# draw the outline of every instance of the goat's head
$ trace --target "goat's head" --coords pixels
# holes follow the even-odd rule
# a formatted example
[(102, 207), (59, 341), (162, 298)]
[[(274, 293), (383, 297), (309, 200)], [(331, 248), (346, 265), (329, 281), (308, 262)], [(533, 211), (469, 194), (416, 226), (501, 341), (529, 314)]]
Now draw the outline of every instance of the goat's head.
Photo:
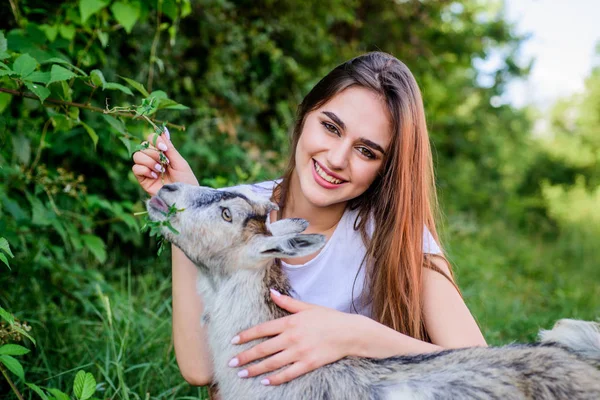
[[(284, 219), (271, 224), (269, 229), (266, 225), (267, 214), (277, 208), (276, 204), (259, 198), (251, 193), (217, 190), (209, 188), (177, 183), (163, 186), (159, 192), (146, 203), (150, 219), (154, 221), (164, 221), (168, 219), (176, 233), (164, 225), (161, 232), (167, 240), (179, 247), (194, 263), (207, 267), (213, 273), (229, 273), (236, 269), (244, 269), (257, 268), (274, 258), (301, 257), (315, 252), (325, 244), (324, 235), (312, 234), (301, 234), (307, 227), (307, 221), (300, 219)], [(177, 212), (171, 214), (168, 210), (177, 208)]]

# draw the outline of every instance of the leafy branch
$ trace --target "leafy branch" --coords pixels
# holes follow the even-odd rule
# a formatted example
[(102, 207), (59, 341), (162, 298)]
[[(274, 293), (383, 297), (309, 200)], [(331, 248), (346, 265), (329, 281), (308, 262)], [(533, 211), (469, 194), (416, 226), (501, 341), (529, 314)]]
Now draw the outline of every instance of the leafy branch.
[[(98, 107), (93, 106), (86, 104), (56, 99), (48, 97), (49, 98), (44, 99), (44, 103), (50, 103), (58, 105), (70, 106), (95, 112), (106, 114), (115, 114), (115, 115), (127, 118), (135, 119), (141, 117), (138, 113), (131, 111), (127, 108), (128, 111), (112, 111)], [(16, 96), (34, 99), (38, 99), (39, 97), (32, 93), (24, 92), (12, 89), (4, 88), (0, 87), (0, 92), (7, 93)], [(179, 125), (156, 119), (146, 117), (147, 120), (156, 124), (164, 124), (169, 127), (182, 131), (186, 129), (184, 125)]]
[[(156, 236), (158, 240), (159, 247), (158, 248), (157, 255), (160, 256), (164, 250), (166, 246), (165, 239), (162, 233), (162, 228), (165, 227), (175, 234), (180, 234), (172, 225), (169, 219), (177, 213), (185, 210), (184, 208), (180, 209), (177, 209), (176, 205), (172, 204), (169, 208), (167, 212), (161, 212), (165, 217), (165, 219), (161, 221), (153, 221), (146, 215), (145, 219), (144, 224), (141, 229), (142, 233), (143, 232), (149, 231), (149, 235), (152, 237)], [(147, 214), (147, 212), (142, 212), (134, 214), (137, 215)]]

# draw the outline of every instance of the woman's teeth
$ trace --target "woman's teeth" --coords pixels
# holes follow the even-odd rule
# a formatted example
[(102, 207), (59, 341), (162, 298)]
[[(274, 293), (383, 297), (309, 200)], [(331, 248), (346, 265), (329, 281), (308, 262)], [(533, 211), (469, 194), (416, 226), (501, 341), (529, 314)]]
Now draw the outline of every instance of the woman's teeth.
[(315, 169), (318, 175), (327, 181), (334, 184), (340, 184), (344, 182), (344, 181), (335, 178), (329, 175), (324, 171), (321, 168), (317, 162), (315, 162)]

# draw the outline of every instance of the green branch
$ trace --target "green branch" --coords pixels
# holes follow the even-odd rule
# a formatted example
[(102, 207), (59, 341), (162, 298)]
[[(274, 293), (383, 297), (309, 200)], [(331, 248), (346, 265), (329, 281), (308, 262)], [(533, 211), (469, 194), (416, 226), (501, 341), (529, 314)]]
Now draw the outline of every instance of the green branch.
[[(121, 112), (117, 111), (113, 112), (109, 112), (105, 109), (87, 104), (72, 102), (51, 98), (47, 98), (43, 103), (50, 103), (59, 105), (63, 105), (75, 107), (95, 112), (106, 114), (115, 114), (119, 116), (134, 119), (140, 118), (138, 117), (140, 116), (129, 112)], [(16, 90), (4, 88), (0, 88), (0, 92), (7, 93), (16, 96), (24, 97), (39, 100), (38, 96), (31, 93), (23, 92)], [(166, 126), (183, 131), (186, 129), (184, 125), (178, 125), (160, 120), (149, 118), (147, 119), (157, 124), (166, 124)]]
[(24, 400), (21, 394), (12, 381), (6, 372), (5, 368), (0, 364), (0, 370), (8, 382), (13, 391), (18, 398), (20, 400)]

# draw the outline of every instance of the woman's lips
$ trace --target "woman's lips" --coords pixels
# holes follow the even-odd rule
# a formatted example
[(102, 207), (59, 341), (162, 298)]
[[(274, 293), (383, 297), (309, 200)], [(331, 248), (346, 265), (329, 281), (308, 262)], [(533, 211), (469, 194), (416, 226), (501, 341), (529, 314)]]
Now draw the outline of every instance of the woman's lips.
[(317, 161), (313, 159), (313, 167), (312, 169), (313, 177), (318, 184), (323, 187), (327, 189), (334, 189), (338, 188), (348, 181), (340, 179), (336, 176), (330, 175), (332, 177), (338, 179), (342, 181), (341, 183), (333, 183), (328, 181), (317, 173), (317, 165), (324, 172), (329, 175), (321, 165)]

